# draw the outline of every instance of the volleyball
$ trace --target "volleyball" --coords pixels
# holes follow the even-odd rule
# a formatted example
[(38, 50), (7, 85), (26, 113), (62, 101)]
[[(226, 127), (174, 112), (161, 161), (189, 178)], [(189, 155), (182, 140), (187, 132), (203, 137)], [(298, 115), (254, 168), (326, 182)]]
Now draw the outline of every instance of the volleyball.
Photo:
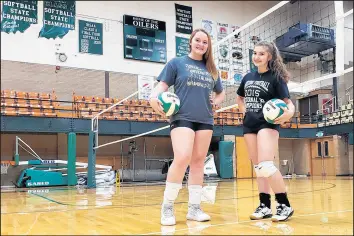
[(265, 120), (269, 123), (274, 124), (274, 120), (283, 114), (284, 111), (280, 108), (283, 107), (287, 107), (286, 103), (283, 100), (279, 99), (272, 99), (268, 101), (267, 101), (263, 107), (263, 113)]
[(163, 110), (167, 117), (175, 114), (179, 111), (180, 105), (180, 101), (179, 97), (175, 94), (170, 92), (162, 92), (158, 97), (159, 101), (162, 103)]

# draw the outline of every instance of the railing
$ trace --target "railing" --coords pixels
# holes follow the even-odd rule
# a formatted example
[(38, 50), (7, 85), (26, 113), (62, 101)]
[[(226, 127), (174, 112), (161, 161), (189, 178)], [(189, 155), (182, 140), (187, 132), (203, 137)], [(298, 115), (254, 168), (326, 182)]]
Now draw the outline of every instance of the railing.
[(341, 105), (337, 111), (331, 112), (327, 114), (323, 113), (319, 111), (318, 112), (317, 117), (318, 115), (318, 127), (323, 127), (328, 126), (341, 124), (352, 123), (353, 121), (353, 101), (349, 101), (347, 104)]

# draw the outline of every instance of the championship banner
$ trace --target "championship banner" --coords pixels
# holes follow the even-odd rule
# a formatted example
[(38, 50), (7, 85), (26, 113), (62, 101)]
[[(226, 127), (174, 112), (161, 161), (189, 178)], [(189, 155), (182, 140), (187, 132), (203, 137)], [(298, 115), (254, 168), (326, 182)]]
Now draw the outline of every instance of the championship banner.
[(228, 24), (218, 23), (217, 24), (217, 41), (219, 41), (226, 37), (229, 33), (229, 26)]
[[(241, 32), (239, 32), (239, 33), (235, 35), (235, 36), (231, 38), (231, 43), (236, 44), (234, 43), (239, 44), (241, 45), (242, 43), (241, 36)], [(241, 28), (238, 26), (233, 25), (231, 26), (230, 27), (230, 34), (235, 32), (235, 30)]]
[(29, 28), (31, 24), (38, 24), (38, 1), (18, 0), (16, 1), (2, 1), (2, 12), (1, 31), (8, 33), (16, 33), (18, 30), (22, 33)]
[(151, 95), (154, 83), (154, 78), (153, 76), (139, 75), (138, 76), (138, 91), (139, 91), (138, 95), (138, 99), (149, 100), (150, 95)]
[(228, 85), (239, 85), (241, 82), (243, 77), (242, 72), (242, 70), (238, 68), (233, 67), (233, 68), (230, 69), (230, 78), (228, 82)]
[(176, 32), (178, 33), (187, 34), (191, 34), (193, 30), (192, 15), (192, 7), (175, 4), (176, 22)]
[(75, 1), (64, 1), (53, 0), (49, 1), (43, 1), (43, 26), (39, 34), (39, 37), (43, 37), (48, 39), (52, 38), (54, 39), (57, 37), (62, 38), (71, 30), (75, 30), (76, 3)]
[(102, 23), (91, 22), (82, 20), (79, 20), (79, 52), (82, 53), (95, 54), (99, 55), (103, 55), (103, 27)]
[(202, 30), (203, 29), (210, 35), (212, 42), (216, 40), (216, 26), (214, 22), (210, 20), (208, 20), (202, 19), (201, 26)]
[[(217, 57), (218, 59), (217, 65), (220, 72), (220, 76), (222, 83), (225, 87), (229, 86), (230, 75), (231, 53), (229, 41), (228, 39), (227, 41), (221, 44), (217, 47), (218, 53)], [(229, 24), (217, 23), (217, 41), (219, 41), (226, 37), (229, 33)]]
[(166, 38), (166, 23), (162, 21), (127, 15), (123, 15), (123, 24), (124, 58), (129, 59), (166, 63), (167, 59)]
[(176, 35), (176, 55), (177, 57), (184, 56), (189, 54), (189, 40), (188, 38), (178, 37)]
[[(230, 78), (229, 85), (236, 85), (240, 84), (243, 76), (242, 77), (243, 65), (243, 59), (244, 57), (242, 47), (241, 32), (240, 32), (231, 38), (231, 49), (232, 61), (230, 69)], [(234, 31), (240, 27), (238, 26), (232, 25), (234, 26), (230, 26), (230, 34), (234, 32), (236, 32)]]

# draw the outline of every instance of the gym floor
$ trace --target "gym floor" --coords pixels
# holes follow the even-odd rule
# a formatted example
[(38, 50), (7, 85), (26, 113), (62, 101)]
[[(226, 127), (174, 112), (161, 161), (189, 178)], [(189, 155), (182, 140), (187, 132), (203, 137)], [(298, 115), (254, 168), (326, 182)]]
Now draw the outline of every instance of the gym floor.
[[(195, 222), (186, 220), (188, 192), (185, 186), (181, 191), (175, 205), (175, 210), (177, 225), (173, 226), (160, 226), (160, 205), (165, 185), (143, 185), (97, 188), (98, 189), (59, 188), (22, 190), (1, 193), (1, 235), (33, 234), (60, 235), (68, 234), (72, 235), (81, 234), (136, 234), (140, 235), (149, 234), (214, 234), (221, 234), (225, 235), (236, 234), (296, 234), (309, 235), (313, 234), (328, 235), (353, 235), (353, 177), (335, 177), (315, 178), (286, 179), (289, 198), (295, 211), (293, 217), (285, 222), (273, 223), (269, 219), (254, 221), (249, 220), (249, 215), (259, 205), (257, 187), (255, 180), (249, 179), (219, 182), (209, 184), (209, 202), (202, 202), (202, 208), (212, 216), (211, 222)], [(273, 214), (275, 211), (275, 202), (274, 195), (272, 195), (272, 202)], [(215, 201), (211, 198), (214, 194)]]

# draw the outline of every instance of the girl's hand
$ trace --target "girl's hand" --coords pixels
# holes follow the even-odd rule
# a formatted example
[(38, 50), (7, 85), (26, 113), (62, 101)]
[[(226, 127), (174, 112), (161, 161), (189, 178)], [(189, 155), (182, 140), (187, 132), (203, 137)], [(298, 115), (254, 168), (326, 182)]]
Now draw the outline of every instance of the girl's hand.
[(154, 111), (160, 115), (164, 116), (166, 114), (163, 111), (162, 104), (160, 100), (158, 98), (154, 97), (152, 98), (150, 98), (150, 104)]
[(283, 124), (291, 119), (293, 115), (293, 111), (292, 113), (287, 107), (282, 107), (280, 108), (284, 110), (282, 111), (284, 111), (282, 115), (274, 120), (274, 124)]

